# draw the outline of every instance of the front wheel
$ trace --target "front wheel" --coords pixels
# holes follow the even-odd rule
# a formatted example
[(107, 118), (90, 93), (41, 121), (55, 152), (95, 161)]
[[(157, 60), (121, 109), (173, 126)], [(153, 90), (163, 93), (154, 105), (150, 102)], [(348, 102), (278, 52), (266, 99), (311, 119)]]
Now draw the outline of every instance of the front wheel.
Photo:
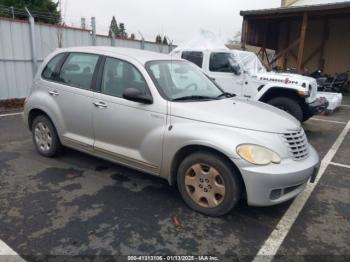
[(223, 158), (217, 154), (203, 151), (191, 154), (183, 160), (179, 167), (177, 175), (177, 182), (179, 191), (187, 205), (196, 211), (211, 216), (219, 216), (228, 213), (237, 203), (241, 195), (241, 183), (238, 176), (232, 166)]
[(303, 122), (304, 114), (303, 116), (303, 111), (301, 105), (296, 100), (286, 97), (277, 97), (268, 101), (267, 103), (284, 111), (290, 114), (296, 118), (299, 122)]

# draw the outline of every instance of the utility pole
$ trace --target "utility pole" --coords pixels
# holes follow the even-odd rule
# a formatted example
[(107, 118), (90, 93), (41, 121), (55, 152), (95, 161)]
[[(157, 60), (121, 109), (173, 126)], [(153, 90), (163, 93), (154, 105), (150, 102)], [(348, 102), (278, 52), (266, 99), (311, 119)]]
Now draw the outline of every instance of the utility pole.
[(38, 66), (37, 61), (36, 43), (35, 26), (35, 22), (33, 17), (27, 8), (26, 6), (25, 9), (29, 17), (30, 28), (31, 44), (32, 57), (33, 71), (33, 75), (35, 75), (37, 71)]
[(92, 45), (95, 46), (96, 44), (96, 21), (95, 17), (91, 17), (92, 34)]

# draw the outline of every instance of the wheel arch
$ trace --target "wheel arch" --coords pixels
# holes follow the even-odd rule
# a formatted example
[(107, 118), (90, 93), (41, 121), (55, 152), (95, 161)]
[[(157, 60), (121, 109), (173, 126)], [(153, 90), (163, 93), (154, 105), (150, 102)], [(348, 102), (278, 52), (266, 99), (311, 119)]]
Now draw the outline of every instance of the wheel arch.
[(242, 191), (245, 195), (246, 190), (244, 181), (242, 176), (238, 168), (230, 158), (225, 154), (216, 149), (213, 148), (205, 145), (193, 144), (191, 145), (187, 145), (179, 149), (175, 154), (173, 159), (171, 163), (170, 171), (170, 175), (168, 179), (170, 185), (176, 185), (177, 181), (177, 171), (179, 166), (184, 159), (189, 155), (199, 151), (209, 152), (217, 155), (223, 159), (229, 165), (235, 170), (238, 175), (238, 177), (242, 186), (243, 191)]
[(267, 90), (258, 100), (265, 103), (271, 99), (278, 97), (288, 97), (294, 99), (295, 99), (300, 102), (305, 102), (305, 100), (299, 96), (298, 91), (290, 88), (281, 87), (275, 86), (277, 87), (272, 87)]
[(56, 127), (52, 119), (49, 115), (48, 113), (43, 110), (39, 108), (34, 108), (30, 110), (28, 114), (28, 126), (30, 131), (32, 131), (32, 125), (34, 120), (37, 116), (42, 115), (46, 116), (51, 122), (53, 125), (55, 129)]

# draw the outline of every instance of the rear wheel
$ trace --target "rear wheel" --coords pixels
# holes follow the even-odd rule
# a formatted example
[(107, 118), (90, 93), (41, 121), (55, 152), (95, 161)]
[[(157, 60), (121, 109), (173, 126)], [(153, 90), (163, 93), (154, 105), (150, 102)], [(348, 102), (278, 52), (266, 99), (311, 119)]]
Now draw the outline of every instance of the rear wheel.
[(227, 161), (217, 154), (203, 151), (192, 154), (185, 158), (179, 166), (177, 177), (178, 188), (186, 204), (194, 210), (210, 216), (219, 216), (228, 213), (237, 203), (241, 195), (241, 183), (235, 171)]
[(44, 115), (38, 115), (34, 120), (32, 126), (32, 136), (34, 144), (38, 152), (42, 155), (48, 157), (52, 157), (56, 155), (60, 152), (62, 146), (60, 142), (55, 128), (50, 120)]
[(291, 98), (285, 97), (277, 97), (268, 101), (267, 103), (280, 109), (287, 112), (288, 113), (295, 117), (299, 122), (303, 122), (304, 114), (303, 116), (303, 111), (301, 105), (295, 100)]

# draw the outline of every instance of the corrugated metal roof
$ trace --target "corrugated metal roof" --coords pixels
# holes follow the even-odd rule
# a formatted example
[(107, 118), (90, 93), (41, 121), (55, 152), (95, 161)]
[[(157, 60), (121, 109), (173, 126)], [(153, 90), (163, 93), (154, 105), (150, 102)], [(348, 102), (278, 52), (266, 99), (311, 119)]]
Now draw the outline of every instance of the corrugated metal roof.
[(343, 2), (327, 4), (313, 5), (297, 6), (293, 6), (276, 8), (266, 9), (252, 10), (240, 11), (240, 15), (243, 16), (250, 16), (267, 15), (288, 14), (304, 12), (325, 11), (337, 10), (342, 9), (350, 8), (350, 1), (345, 1)]

